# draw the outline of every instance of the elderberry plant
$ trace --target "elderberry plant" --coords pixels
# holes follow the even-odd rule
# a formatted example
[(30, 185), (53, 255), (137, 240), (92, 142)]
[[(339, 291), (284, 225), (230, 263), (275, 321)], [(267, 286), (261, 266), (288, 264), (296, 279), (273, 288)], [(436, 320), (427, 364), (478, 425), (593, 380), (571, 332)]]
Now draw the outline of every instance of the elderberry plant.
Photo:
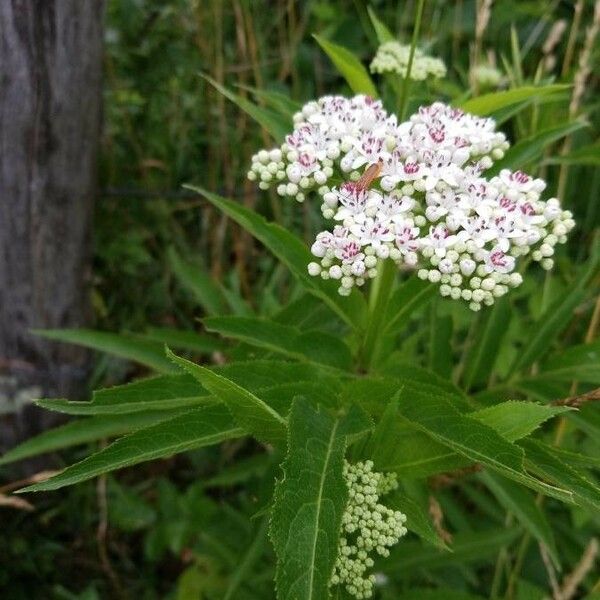
[[(574, 226), (574, 216), (544, 190), (557, 186), (549, 158), (557, 141), (583, 127), (569, 109), (566, 123), (553, 123), (566, 87), (538, 81), (492, 94), (431, 94), (424, 107), (411, 94), (411, 82), (436, 73), (416, 48), (424, 0), (419, 0), (413, 40), (407, 52), (387, 43), (372, 63), (378, 74), (395, 57), (393, 78), (405, 76), (401, 84), (378, 90), (364, 65), (348, 50), (316, 37), (354, 92), (352, 96), (330, 95), (292, 109), (293, 101), (260, 89), (261, 106), (207, 79), (259, 122), (276, 142), (252, 156), (248, 177), (270, 194), (277, 215), (280, 201), (301, 201), (306, 223), (328, 224), (306, 242), (281, 218), (273, 223), (246, 204), (194, 187), (210, 204), (254, 236), (292, 276), (275, 267), (263, 296), (250, 302), (176, 256), (171, 257), (176, 278), (196, 295), (204, 313), (202, 332), (155, 330), (135, 336), (112, 337), (105, 332), (51, 331), (44, 335), (129, 356), (156, 372), (156, 376), (95, 392), (91, 401), (42, 400), (41, 406), (84, 418), (20, 446), (0, 459), (5, 463), (63, 447), (108, 438), (118, 439), (26, 491), (53, 490), (146, 461), (193, 450), (200, 481), (189, 502), (213, 506), (214, 512), (182, 554), (194, 556), (196, 572), (216, 562), (213, 598), (300, 600), (396, 598), (406, 589), (412, 597), (500, 597), (545, 597), (556, 592), (558, 567), (568, 563), (587, 590), (597, 584), (584, 580), (591, 550), (577, 563), (588, 542), (579, 526), (598, 520), (600, 496), (594, 452), (600, 416), (596, 407), (600, 346), (593, 336), (600, 308), (591, 308), (600, 255), (594, 246), (584, 265), (574, 266), (561, 246)], [(371, 14), (381, 45), (393, 37)], [(503, 119), (515, 145), (497, 127), (494, 117)], [(163, 348), (163, 342), (191, 355), (185, 358)], [(529, 120), (533, 125), (527, 136), (515, 136)], [(549, 185), (537, 175), (542, 157)], [(481, 561), (495, 561), (491, 569), (474, 569)], [(555, 541), (567, 529), (566, 544)]]

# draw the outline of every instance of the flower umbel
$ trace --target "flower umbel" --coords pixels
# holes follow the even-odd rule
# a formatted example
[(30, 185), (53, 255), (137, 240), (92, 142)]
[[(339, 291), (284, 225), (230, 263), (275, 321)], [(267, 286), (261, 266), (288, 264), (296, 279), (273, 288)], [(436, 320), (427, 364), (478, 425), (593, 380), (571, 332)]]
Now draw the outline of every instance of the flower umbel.
[(389, 550), (407, 531), (404, 525), (406, 517), (403, 513), (388, 508), (379, 502), (379, 497), (395, 489), (398, 485), (395, 474), (386, 474), (373, 471), (372, 460), (353, 464), (345, 462), (344, 475), (348, 488), (349, 500), (342, 518), (342, 530), (338, 550), (338, 555), (331, 581), (331, 585), (344, 585), (347, 591), (359, 600), (371, 597), (375, 578), (373, 574), (367, 575), (366, 571), (374, 565), (374, 560), (368, 555), (374, 552), (382, 556), (389, 556)]
[[(376, 73), (396, 73), (405, 78), (407, 74), (411, 45), (403, 45), (396, 41), (388, 41), (379, 46), (376, 54), (370, 65), (371, 72)], [(412, 67), (410, 73), (410, 79), (417, 81), (421, 81), (427, 79), (428, 77), (441, 78), (446, 75), (446, 67), (444, 63), (441, 59), (424, 54), (420, 49), (416, 48)]]
[[(321, 197), (323, 217), (334, 222), (333, 229), (319, 233), (311, 249), (316, 260), (308, 265), (309, 274), (339, 281), (338, 293), (345, 295), (377, 275), (382, 260), (392, 260), (400, 269), (417, 269), (419, 278), (438, 284), (441, 295), (466, 301), (472, 310), (478, 310), (522, 283), (522, 276), (517, 270), (521, 258), (528, 254), (545, 269), (553, 268), (554, 246), (565, 241), (574, 224), (571, 212), (562, 209), (557, 199), (541, 200), (546, 183), (519, 171), (504, 170), (487, 180), (484, 172), (503, 156), (509, 145), (504, 134), (496, 131), (493, 119), (478, 117), (439, 102), (421, 108), (403, 124), (385, 111), (380, 101), (361, 95), (351, 98), (330, 95), (307, 104), (294, 117), (294, 129), (280, 148), (259, 151), (253, 158), (249, 177), (265, 190), (275, 183), (278, 194), (302, 201), (313, 191)], [(375, 173), (365, 184), (364, 172)]]

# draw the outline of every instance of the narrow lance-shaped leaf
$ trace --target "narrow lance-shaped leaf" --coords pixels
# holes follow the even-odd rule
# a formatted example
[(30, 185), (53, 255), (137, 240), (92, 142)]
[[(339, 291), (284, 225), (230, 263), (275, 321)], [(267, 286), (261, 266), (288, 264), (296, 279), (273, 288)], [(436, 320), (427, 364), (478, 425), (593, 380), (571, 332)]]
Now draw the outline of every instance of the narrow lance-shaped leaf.
[(324, 332), (316, 331), (303, 331), (265, 318), (228, 316), (209, 318), (203, 321), (208, 330), (216, 332), (226, 337), (231, 337), (268, 350), (286, 355), (296, 359), (308, 361), (343, 369), (349, 369), (352, 361), (350, 349), (340, 338)]
[(347, 501), (347, 490), (343, 476), (345, 442), (341, 422), (314, 408), (307, 400), (300, 398), (294, 401), (289, 419), (289, 435), (287, 456), (282, 466), (284, 474), (276, 486), (270, 532), (277, 557), (276, 585), (278, 600), (324, 600), (329, 597), (328, 588), (336, 558), (342, 515)]
[(356, 94), (364, 94), (373, 97), (377, 97), (377, 90), (368, 72), (357, 57), (347, 49), (329, 41), (315, 34), (314, 37), (321, 47), (329, 57), (337, 69), (344, 78), (352, 90)]
[(519, 103), (525, 100), (531, 100), (540, 97), (564, 91), (571, 87), (567, 84), (554, 84), (539, 87), (533, 86), (527, 86), (519, 87), (503, 91), (486, 94), (473, 98), (467, 100), (458, 104), (458, 107), (465, 111), (479, 115), (486, 116), (494, 112)]
[(116, 441), (100, 451), (69, 467), (59, 474), (43, 482), (35, 484), (21, 490), (25, 492), (54, 490), (84, 481), (105, 473), (151, 460), (210, 445), (216, 444), (228, 439), (239, 437), (245, 433), (235, 425), (226, 407), (222, 405), (210, 405), (185, 412), (175, 417), (137, 431)]
[(129, 334), (106, 332), (87, 329), (58, 329), (56, 330), (34, 330), (33, 333), (52, 340), (79, 345), (95, 350), (103, 352), (144, 365), (158, 372), (167, 373), (172, 372), (176, 369), (164, 355), (163, 344)]
[(9, 463), (50, 452), (103, 439), (116, 437), (137, 429), (151, 425), (160, 421), (170, 419), (179, 412), (145, 412), (114, 416), (99, 416), (74, 420), (68, 423), (47, 431), (27, 440), (21, 444), (5, 453), (0, 459), (0, 465)]
[(378, 40), (380, 44), (391, 41), (395, 41), (395, 37), (385, 24), (378, 18), (371, 6), (367, 6), (367, 10)]
[(355, 290), (349, 297), (342, 297), (337, 293), (338, 284), (310, 276), (307, 271), (307, 264), (313, 260), (312, 255), (302, 240), (284, 228), (274, 223), (269, 223), (259, 214), (238, 203), (219, 196), (201, 188), (192, 186), (184, 186), (203, 196), (217, 208), (245, 229), (268, 248), (272, 253), (288, 267), (296, 278), (302, 283), (306, 290), (322, 299), (339, 317), (353, 327), (361, 327), (366, 311), (364, 296)]
[(281, 143), (289, 131), (291, 124), (287, 120), (276, 113), (255, 104), (251, 101), (231, 91), (207, 75), (202, 73), (201, 76), (224, 96), (234, 103), (245, 112), (268, 132), (277, 142)]
[(237, 423), (249, 433), (266, 443), (278, 444), (285, 440), (286, 432), (286, 420), (262, 400), (249, 391), (230, 380), (204, 367), (177, 356), (167, 349), (167, 356), (182, 368), (194, 377), (210, 392), (227, 406)]
[(537, 160), (541, 157), (548, 146), (588, 125), (585, 121), (569, 121), (569, 122), (547, 128), (526, 139), (522, 140), (518, 142), (508, 150), (503, 158), (495, 163), (490, 169), (486, 171), (486, 177), (490, 177), (498, 173), (503, 169), (510, 169), (521, 168), (525, 165)]
[(405, 420), (430, 437), (473, 461), (481, 463), (509, 478), (564, 501), (572, 501), (572, 495), (568, 491), (544, 483), (526, 473), (523, 466), (524, 454), (522, 449), (509, 442), (490, 427), (467, 415), (462, 414), (454, 408), (449, 400), (440, 396), (436, 397), (429, 394), (420, 394), (414, 390), (407, 394), (405, 389), (400, 395), (398, 404), (399, 412)]

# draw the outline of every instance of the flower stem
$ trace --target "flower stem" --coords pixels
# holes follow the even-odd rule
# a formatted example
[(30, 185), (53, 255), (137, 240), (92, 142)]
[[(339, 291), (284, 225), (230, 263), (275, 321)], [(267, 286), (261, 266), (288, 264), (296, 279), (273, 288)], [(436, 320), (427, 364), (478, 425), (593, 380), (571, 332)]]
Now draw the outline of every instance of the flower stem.
[(418, 0), (417, 9), (410, 50), (406, 73), (403, 84), (398, 117), (401, 123), (404, 119), (408, 101), (408, 97), (411, 81), (411, 75), (419, 32), (420, 30), (423, 11), (425, 0)]
[(379, 267), (379, 272), (372, 285), (369, 298), (369, 315), (363, 343), (360, 351), (359, 360), (361, 368), (366, 371), (370, 370), (376, 359), (379, 351), (381, 328), (386, 312), (389, 299), (392, 291), (397, 268), (393, 261), (388, 259), (381, 261)]

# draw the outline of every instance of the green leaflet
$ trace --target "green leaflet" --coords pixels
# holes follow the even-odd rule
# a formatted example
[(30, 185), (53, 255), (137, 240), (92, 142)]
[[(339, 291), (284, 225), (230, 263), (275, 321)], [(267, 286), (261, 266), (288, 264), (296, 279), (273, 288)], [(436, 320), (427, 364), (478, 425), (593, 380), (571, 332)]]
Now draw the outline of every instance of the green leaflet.
[(376, 98), (378, 95), (377, 90), (368, 72), (357, 57), (347, 49), (343, 47), (326, 40), (320, 36), (314, 35), (315, 39), (328, 56), (355, 94), (364, 94)]
[(276, 576), (277, 596), (279, 600), (324, 600), (329, 597), (328, 587), (336, 557), (342, 515), (346, 503), (347, 491), (342, 472), (345, 447), (345, 439), (341, 422), (318, 410), (305, 400), (297, 399), (293, 404), (289, 419), (289, 432), (287, 456), (282, 465), (284, 476), (276, 485), (270, 529), (270, 535), (278, 559)]
[(42, 433), (26, 441), (5, 453), (0, 459), (0, 465), (6, 464), (41, 454), (106, 438), (112, 438), (172, 417), (173, 413), (143, 411), (145, 412), (123, 415), (98, 416), (84, 419), (78, 419)]
[(244, 388), (230, 380), (204, 367), (177, 356), (167, 349), (167, 356), (201, 383), (203, 387), (224, 403), (228, 407), (236, 422), (248, 432), (263, 442), (277, 444), (285, 440), (286, 430), (286, 420), (262, 400)]
[(228, 316), (209, 318), (203, 321), (208, 330), (275, 352), (300, 360), (309, 361), (347, 370), (351, 367), (352, 359), (350, 349), (340, 338), (324, 332), (316, 331), (303, 331), (265, 318)]
[(572, 501), (572, 495), (566, 490), (546, 484), (526, 473), (523, 466), (524, 454), (521, 449), (508, 441), (493, 429), (470, 416), (461, 414), (451, 403), (451, 398), (423, 394), (413, 391), (408, 394), (403, 390), (399, 395), (398, 410), (403, 419), (433, 439), (475, 462), (479, 462), (511, 479), (564, 501)]
[[(63, 399), (46, 399), (37, 401), (37, 404), (51, 410), (75, 415), (120, 414), (151, 410), (168, 410), (215, 401), (193, 376), (187, 374), (165, 375), (143, 379), (122, 385), (102, 389), (95, 391), (91, 402), (68, 401)], [(298, 384), (311, 382), (322, 387), (323, 393), (331, 390), (332, 377), (326, 377), (320, 369), (307, 363), (302, 364), (276, 360), (253, 360), (255, 361), (237, 362), (210, 368), (215, 372), (241, 385), (252, 392), (267, 390), (279, 386), (294, 383)]]
[(534, 86), (527, 86), (519, 87), (503, 91), (486, 94), (461, 102), (456, 106), (467, 112), (485, 116), (512, 105), (520, 103), (526, 100), (533, 100), (540, 97), (558, 93), (566, 90), (571, 86), (568, 84), (555, 84), (540, 87)]
[(542, 424), (555, 416), (569, 411), (569, 407), (537, 404), (533, 402), (515, 401), (507, 401), (479, 410), (469, 415), (474, 418), (499, 432), (508, 441), (513, 442), (529, 435)]
[(141, 337), (128, 334), (98, 331), (87, 329), (59, 329), (57, 330), (33, 330), (33, 333), (49, 339), (78, 345), (103, 352), (144, 365), (158, 372), (169, 373), (175, 370), (173, 366), (164, 355), (162, 344)]
[(22, 492), (48, 491), (81, 482), (111, 471), (143, 462), (218, 443), (231, 438), (240, 437), (244, 434), (243, 430), (235, 426), (231, 416), (224, 405), (209, 405), (184, 412), (175, 417), (137, 431), (114, 442), (102, 450), (67, 468), (59, 474), (43, 482), (24, 488)]
[(302, 240), (284, 228), (274, 223), (267, 222), (262, 216), (238, 203), (219, 196), (199, 187), (185, 186), (186, 188), (196, 192), (203, 196), (216, 207), (250, 233), (263, 244), (292, 271), (293, 275), (301, 282), (306, 290), (320, 298), (342, 319), (351, 326), (359, 329), (367, 312), (364, 297), (356, 290), (348, 297), (341, 297), (337, 292), (338, 285), (332, 281), (326, 281), (308, 275), (307, 266), (313, 259), (312, 255)]
[(479, 476), (508, 512), (514, 514), (528, 532), (547, 548), (556, 567), (560, 569), (560, 563), (552, 530), (543, 511), (538, 505), (533, 495), (523, 487), (496, 474), (485, 470)]

